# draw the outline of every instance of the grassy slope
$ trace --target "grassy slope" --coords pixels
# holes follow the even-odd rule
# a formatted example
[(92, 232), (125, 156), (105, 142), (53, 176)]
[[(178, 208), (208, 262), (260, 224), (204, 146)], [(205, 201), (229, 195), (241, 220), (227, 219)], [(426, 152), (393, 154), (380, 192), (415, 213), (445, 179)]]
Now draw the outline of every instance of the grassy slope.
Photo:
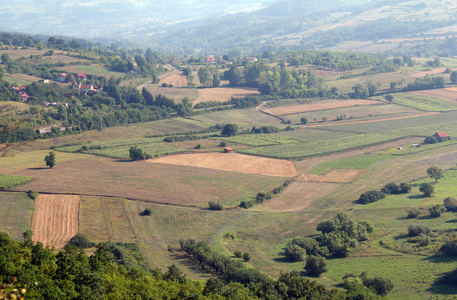
[(22, 240), (24, 232), (31, 228), (31, 224), (34, 207), (34, 201), (29, 196), (24, 193), (18, 193), (0, 192), (0, 230), (8, 233), (10, 237), (16, 240)]

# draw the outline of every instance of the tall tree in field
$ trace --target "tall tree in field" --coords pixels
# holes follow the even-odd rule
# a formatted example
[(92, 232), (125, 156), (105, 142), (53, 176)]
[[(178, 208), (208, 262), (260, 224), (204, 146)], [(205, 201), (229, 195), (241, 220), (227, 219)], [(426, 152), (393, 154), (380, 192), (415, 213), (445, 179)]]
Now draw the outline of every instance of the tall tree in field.
[(435, 166), (434, 166), (427, 169), (427, 173), (430, 178), (435, 179), (436, 183), (438, 183), (438, 179), (442, 178), (444, 175), (444, 174), (443, 170)]
[(55, 157), (56, 157), (55, 153), (51, 151), (47, 156), (45, 156), (44, 160), (47, 166), (51, 167), (52, 169), (55, 164)]

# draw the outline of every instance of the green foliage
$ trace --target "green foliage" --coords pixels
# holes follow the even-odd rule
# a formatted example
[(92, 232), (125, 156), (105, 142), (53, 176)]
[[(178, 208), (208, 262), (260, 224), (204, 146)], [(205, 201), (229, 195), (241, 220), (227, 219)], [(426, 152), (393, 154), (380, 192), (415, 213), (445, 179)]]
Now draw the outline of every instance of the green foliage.
[(238, 134), (239, 128), (237, 124), (225, 124), (223, 127), (221, 134), (221, 135), (226, 136), (235, 136)]
[(415, 207), (410, 207), (412, 208), (408, 208), (407, 213), (407, 218), (418, 218), (422, 213), (422, 212), (419, 208)]
[(90, 248), (94, 246), (95, 245), (91, 242), (89, 240), (84, 234), (78, 233), (73, 237), (71, 238), (67, 245), (70, 246), (74, 246), (78, 248)]
[(298, 141), (294, 139), (278, 135), (266, 134), (248, 134), (246, 135), (240, 135), (231, 137), (223, 138), (225, 137), (219, 138), (213, 138), (216, 139), (222, 139), (230, 142), (252, 146), (266, 146), (271, 145), (286, 144), (297, 143)]
[(239, 206), (242, 208), (247, 209), (248, 209), (253, 206), (254, 206), (254, 202), (252, 201), (242, 200), (244, 201), (241, 201)]
[(150, 208), (146, 208), (143, 210), (144, 211), (140, 213), (140, 215), (145, 216), (149, 216), (153, 213), (152, 212)]
[(451, 82), (455, 84), (456, 82), (457, 84), (457, 71), (453, 71), (450, 75), (450, 78)]
[(409, 193), (411, 190), (411, 184), (405, 183), (401, 183), (400, 186), (399, 186), (393, 182), (386, 184), (381, 190), (382, 193), (387, 194), (391, 194), (393, 195), (398, 194)]
[(394, 284), (389, 279), (380, 277), (369, 278), (367, 277), (365, 272), (360, 275), (364, 285), (369, 288), (374, 290), (377, 294), (381, 296), (385, 296), (394, 288)]
[(372, 191), (368, 191), (360, 195), (358, 202), (362, 204), (367, 204), (375, 202), (381, 199), (385, 198), (385, 194), (382, 192), (374, 190), (370, 190)]
[(251, 255), (249, 253), (245, 252), (244, 254), (243, 252), (242, 259), (246, 262), (247, 262), (251, 260)]
[(438, 143), (438, 141), (435, 136), (429, 136), (425, 138), (424, 141), (425, 144), (434, 144)]
[(410, 225), (408, 228), (408, 235), (409, 237), (413, 237), (423, 235), (421, 234), (427, 235), (430, 233), (430, 229), (424, 226), (420, 225)]
[(288, 260), (296, 262), (299, 261), (304, 261), (306, 257), (306, 250), (303, 248), (295, 244), (292, 244), (292, 243), (286, 248), (285, 253), (285, 255)]
[(457, 256), (457, 240), (451, 240), (447, 242), (441, 246), (440, 251), (447, 255), (453, 256)]
[(241, 258), (242, 256), (242, 252), (238, 250), (235, 250), (234, 252), (234, 256), (237, 258)]
[(33, 231), (30, 229), (26, 230), (23, 234), (23, 237), (25, 241), (30, 240), (31, 240), (33, 235)]
[(433, 194), (435, 190), (433, 185), (429, 183), (422, 183), (420, 186), (419, 190), (423, 193), (425, 197), (429, 197)]
[(227, 143), (223, 141), (221, 143), (220, 141), (219, 147), (226, 147), (227, 145)]
[(444, 174), (443, 170), (435, 166), (434, 166), (427, 169), (427, 173), (430, 178), (435, 179), (436, 183), (439, 181), (437, 180), (441, 178), (445, 175)]
[[(427, 111), (451, 111), (457, 109), (457, 104), (443, 99), (435, 98), (427, 96), (418, 95), (410, 93), (396, 93), (393, 99), (392, 98), (392, 103), (406, 106), (420, 110)], [(382, 96), (377, 96), (372, 99), (379, 100), (383, 100)]]
[(338, 169), (368, 169), (377, 162), (382, 161), (393, 158), (393, 157), (389, 155), (365, 154), (364, 155), (360, 155), (343, 159), (336, 160), (322, 163), (310, 171), (313, 174), (323, 174), (327, 173), (329, 169), (333, 168)]
[(129, 150), (129, 156), (133, 161), (149, 159), (153, 157), (151, 155), (146, 153), (141, 149), (136, 146), (132, 146)]
[(445, 212), (446, 212), (446, 208), (445, 206), (441, 204), (436, 204), (438, 205), (435, 205), (430, 208), (429, 209), (430, 216), (433, 218), (437, 218), (442, 216), (441, 215)]
[(223, 205), (221, 203), (217, 202), (217, 203), (213, 201), (209, 201), (208, 205), (210, 210), (223, 210)]
[(443, 203), (447, 211), (457, 211), (457, 199), (452, 197), (448, 197), (444, 199)]
[(45, 156), (44, 160), (47, 166), (49, 166), (51, 169), (55, 165), (56, 157), (55, 153), (51, 151), (47, 156)]
[(13, 187), (27, 182), (32, 180), (32, 178), (30, 177), (19, 176), (7, 175), (0, 174), (0, 189), (9, 189)]
[(309, 275), (318, 277), (319, 276), (323, 273), (327, 272), (328, 270), (325, 258), (318, 256), (309, 255), (306, 260), (306, 264), (304, 268)]
[(307, 118), (306, 117), (302, 117), (300, 120), (301, 123), (306, 125), (308, 122)]
[(36, 200), (36, 199), (39, 195), (39, 193), (33, 190), (29, 190), (27, 193), (31, 199)]

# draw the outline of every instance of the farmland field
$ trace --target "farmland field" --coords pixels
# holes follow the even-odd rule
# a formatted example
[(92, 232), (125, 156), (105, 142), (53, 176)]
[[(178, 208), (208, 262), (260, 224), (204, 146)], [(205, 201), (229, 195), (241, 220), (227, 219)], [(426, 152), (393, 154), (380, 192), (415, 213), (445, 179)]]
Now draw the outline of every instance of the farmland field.
[(271, 108), (261, 109), (265, 112), (274, 115), (281, 115), (294, 114), (312, 111), (315, 111), (332, 109), (362, 105), (371, 105), (382, 104), (382, 102), (370, 100), (341, 100), (339, 101), (325, 101), (308, 104)]
[(192, 102), (197, 98), (199, 94), (199, 90), (195, 88), (179, 87), (163, 87), (159, 85), (151, 84), (147, 84), (144, 86), (152, 95), (156, 96), (160, 94), (175, 101), (175, 103), (179, 103), (184, 97), (188, 97)]
[(293, 163), (289, 161), (257, 157), (250, 156), (234, 153), (203, 153), (199, 154), (189, 154), (177, 155), (150, 160), (146, 161), (150, 163), (155, 163), (179, 165), (213, 169), (261, 175), (270, 176), (293, 177), (298, 174)]
[(218, 137), (214, 139), (217, 139), (235, 143), (242, 144), (250, 146), (264, 146), (269, 145), (286, 144), (295, 143), (298, 141), (293, 139), (281, 136), (282, 135), (262, 134), (252, 134), (248, 135), (244, 135), (229, 137)]
[(33, 234), (32, 239), (33, 241), (42, 243), (46, 246), (52, 246), (60, 249), (64, 247), (72, 237), (78, 233), (80, 196), (60, 195), (50, 195), (40, 194), (36, 200), (35, 198), (35, 210), (33, 214), (32, 227)]
[(366, 169), (370, 167), (375, 163), (386, 159), (393, 158), (387, 155), (383, 155), (365, 154), (366, 155), (361, 155), (353, 157), (332, 161), (325, 162), (319, 165), (309, 173), (316, 174), (325, 174), (328, 170), (332, 168), (339, 169)]
[[(56, 163), (56, 167), (49, 169), (31, 168), (14, 171), (14, 175), (23, 175), (33, 177), (33, 181), (14, 188), (23, 191), (34, 190), (41, 192), (64, 193), (99, 196), (113, 196), (140, 200), (155, 203), (168, 203), (178, 205), (186, 205), (203, 207), (207, 206), (208, 201), (216, 201), (228, 205), (234, 205), (238, 203), (240, 198), (255, 196), (260, 191), (268, 191), (280, 185), (286, 179), (282, 177), (264, 176), (200, 168), (162, 164), (153, 164), (144, 162), (120, 161), (114, 159), (96, 156), (80, 155), (86, 158), (73, 161)], [(59, 152), (56, 159), (59, 159)]]
[(424, 96), (437, 98), (446, 100), (454, 102), (457, 102), (457, 89), (455, 88), (443, 88), (445, 89), (440, 89), (424, 90), (411, 92), (411, 93)]
[[(408, 93), (402, 93), (390, 94), (394, 97), (392, 102), (396, 104), (407, 106), (413, 108), (424, 111), (442, 111), (440, 112), (457, 110), (457, 103), (455, 103), (436, 97), (425, 96), (421, 93), (419, 94), (415, 92), (410, 92)], [(381, 100), (381, 97), (376, 97), (372, 98)]]
[(75, 66), (70, 66), (60, 67), (59, 69), (69, 72), (78, 73), (90, 74), (98, 76), (104, 76), (108, 78), (112, 76), (115, 77), (120, 77), (124, 76), (124, 73), (116, 72), (107, 70), (107, 69), (99, 65), (91, 65), (89, 66), (77, 65)]
[(170, 84), (173, 85), (175, 87), (187, 87), (188, 83), (187, 81), (187, 77), (181, 72), (173, 72), (173, 73), (167, 76), (165, 76), (160, 80), (159, 85), (159, 86), (163, 84), (163, 83), (167, 83), (169, 86)]
[(27, 182), (32, 180), (32, 178), (31, 177), (17, 176), (6, 175), (0, 174), (0, 189), (9, 189), (17, 185), (19, 185)]
[(25, 193), (0, 192), (0, 231), (5, 232), (13, 239), (22, 241), (24, 232), (32, 228), (32, 216), (34, 208), (34, 201)]
[(199, 89), (199, 94), (194, 103), (195, 104), (203, 102), (212, 101), (219, 101), (224, 102), (228, 101), (233, 97), (244, 97), (250, 95), (258, 95), (260, 94), (257, 89), (249, 88), (244, 88), (214, 87), (216, 88), (211, 88)]

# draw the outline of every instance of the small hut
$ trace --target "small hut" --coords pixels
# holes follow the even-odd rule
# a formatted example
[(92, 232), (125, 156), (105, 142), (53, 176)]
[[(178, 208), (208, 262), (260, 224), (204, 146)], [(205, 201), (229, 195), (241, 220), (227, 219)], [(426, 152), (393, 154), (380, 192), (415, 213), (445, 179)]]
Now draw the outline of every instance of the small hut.
[(232, 152), (232, 148), (228, 147), (227, 147), (225, 148), (224, 149), (224, 153), (228, 153)]

